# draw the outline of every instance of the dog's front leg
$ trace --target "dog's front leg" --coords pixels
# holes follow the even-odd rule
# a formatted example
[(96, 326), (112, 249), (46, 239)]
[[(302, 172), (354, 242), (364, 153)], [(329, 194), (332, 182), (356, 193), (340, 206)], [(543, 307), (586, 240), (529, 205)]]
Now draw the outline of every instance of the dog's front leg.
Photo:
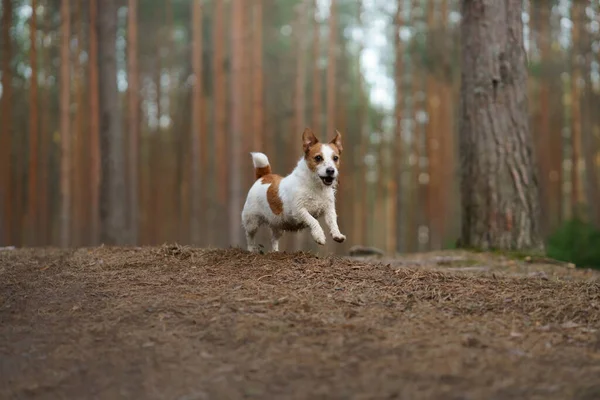
[(299, 213), (299, 217), (309, 228), (312, 236), (316, 243), (320, 245), (325, 245), (326, 241), (325, 234), (317, 219), (314, 218), (307, 210), (303, 208)]
[(335, 204), (330, 204), (327, 208), (325, 212), (325, 221), (329, 228), (334, 241), (341, 243), (345, 241), (346, 236), (341, 233), (338, 226), (337, 221), (337, 216), (335, 208)]

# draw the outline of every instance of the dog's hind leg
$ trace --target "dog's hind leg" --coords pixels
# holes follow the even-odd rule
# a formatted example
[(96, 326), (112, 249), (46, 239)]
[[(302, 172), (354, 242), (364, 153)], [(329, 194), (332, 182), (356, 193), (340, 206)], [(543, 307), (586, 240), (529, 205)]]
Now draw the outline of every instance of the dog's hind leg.
[(279, 229), (275, 228), (271, 228), (271, 235), (272, 233), (271, 239), (272, 251), (277, 252), (279, 251), (279, 241), (281, 237), (283, 232)]
[(247, 243), (247, 247), (248, 251), (253, 252), (258, 252), (259, 249), (255, 241), (255, 237), (259, 227), (259, 221), (257, 217), (253, 216), (248, 217), (244, 216), (243, 220), (243, 224), (246, 236)]

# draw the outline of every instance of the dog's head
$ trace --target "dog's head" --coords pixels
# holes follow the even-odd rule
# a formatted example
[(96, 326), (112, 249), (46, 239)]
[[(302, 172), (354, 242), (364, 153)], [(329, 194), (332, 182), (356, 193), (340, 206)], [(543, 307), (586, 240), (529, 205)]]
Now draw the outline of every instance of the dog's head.
[(337, 130), (335, 136), (328, 144), (320, 143), (310, 128), (306, 128), (302, 136), (305, 161), (308, 167), (325, 186), (330, 186), (334, 184), (339, 174), (339, 167), (342, 150), (342, 139), (341, 135)]

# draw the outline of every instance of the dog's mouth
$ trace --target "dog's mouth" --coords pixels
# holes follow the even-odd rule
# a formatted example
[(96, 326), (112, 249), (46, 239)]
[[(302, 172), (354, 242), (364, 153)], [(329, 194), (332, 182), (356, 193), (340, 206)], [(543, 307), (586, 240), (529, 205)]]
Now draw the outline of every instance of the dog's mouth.
[(335, 179), (333, 176), (320, 176), (320, 178), (322, 181), (326, 186), (330, 186), (334, 183)]

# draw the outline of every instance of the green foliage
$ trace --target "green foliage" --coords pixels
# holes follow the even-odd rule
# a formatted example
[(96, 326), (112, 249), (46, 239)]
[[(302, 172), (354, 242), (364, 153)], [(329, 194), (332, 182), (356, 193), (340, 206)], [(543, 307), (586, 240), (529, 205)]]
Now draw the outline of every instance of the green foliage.
[(574, 263), (578, 267), (588, 267), (600, 269), (600, 230), (591, 224), (578, 219), (574, 219), (562, 225), (549, 239), (547, 245), (547, 252), (548, 256), (558, 260)]

